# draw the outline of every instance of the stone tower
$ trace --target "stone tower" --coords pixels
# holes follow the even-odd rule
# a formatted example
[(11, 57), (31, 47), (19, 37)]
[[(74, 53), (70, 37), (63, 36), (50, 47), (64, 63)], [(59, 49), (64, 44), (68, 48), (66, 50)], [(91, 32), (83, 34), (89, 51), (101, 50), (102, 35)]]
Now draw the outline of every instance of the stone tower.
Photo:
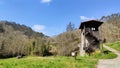
[(93, 50), (100, 49), (100, 41), (101, 39), (99, 33), (99, 27), (102, 23), (103, 25), (103, 22), (94, 20), (88, 20), (90, 21), (81, 22), (81, 24), (79, 28), (80, 30), (81, 28), (81, 40), (80, 51), (80, 55), (83, 56), (85, 55), (85, 51), (88, 49)]

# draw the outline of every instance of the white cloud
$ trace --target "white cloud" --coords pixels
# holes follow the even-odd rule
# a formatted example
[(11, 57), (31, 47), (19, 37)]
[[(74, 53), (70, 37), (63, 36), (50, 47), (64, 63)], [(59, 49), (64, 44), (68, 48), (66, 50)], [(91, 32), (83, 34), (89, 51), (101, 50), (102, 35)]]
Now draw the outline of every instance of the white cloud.
[(96, 18), (92, 17), (80, 16), (80, 19), (83, 21), (92, 20)]
[(44, 32), (45, 28), (45, 26), (43, 25), (35, 25), (31, 28), (35, 31), (38, 32)]
[(49, 3), (53, 0), (41, 0), (41, 3)]

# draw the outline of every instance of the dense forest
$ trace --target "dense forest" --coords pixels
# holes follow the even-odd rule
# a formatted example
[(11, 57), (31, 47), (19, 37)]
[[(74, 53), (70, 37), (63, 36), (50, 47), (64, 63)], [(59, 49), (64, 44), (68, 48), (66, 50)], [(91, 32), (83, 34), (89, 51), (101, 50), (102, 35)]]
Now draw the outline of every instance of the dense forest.
[(1, 21), (0, 22), (0, 56), (1, 58), (6, 57), (10, 57), (20, 55), (38, 55), (43, 56), (47, 54), (45, 53), (49, 54), (49, 51), (46, 51), (50, 49), (49, 47), (50, 37), (47, 36), (42, 33), (34, 32), (31, 28), (24, 25), (16, 24), (15, 22)]
[[(32, 55), (42, 56), (55, 55), (60, 55), (69, 56), (71, 52), (72, 51), (73, 51), (77, 48), (79, 43), (80, 43), (81, 39), (81, 32), (80, 30), (75, 28), (73, 23), (72, 25), (71, 21), (67, 26), (66, 28), (66, 32), (64, 32), (54, 37), (50, 37), (45, 35), (42, 33), (36, 32), (31, 29), (31, 28), (24, 25), (16, 24), (15, 22), (1, 21), (0, 22), (0, 58), (15, 57), (13, 56), (22, 55), (27, 55), (25, 56)], [(118, 13), (110, 15), (101, 17), (102, 18), (98, 20), (105, 22), (104, 23), (100, 28), (100, 32), (101, 36), (103, 39), (105, 38), (107, 42), (112, 42), (120, 40), (120, 14)]]
[(104, 38), (108, 41), (106, 42), (112, 42), (120, 40), (120, 13), (115, 13), (117, 14), (107, 15), (109, 16), (104, 16), (99, 20), (104, 22), (104, 23), (101, 27), (101, 34), (103, 35), (100, 35), (104, 37), (102, 38)]

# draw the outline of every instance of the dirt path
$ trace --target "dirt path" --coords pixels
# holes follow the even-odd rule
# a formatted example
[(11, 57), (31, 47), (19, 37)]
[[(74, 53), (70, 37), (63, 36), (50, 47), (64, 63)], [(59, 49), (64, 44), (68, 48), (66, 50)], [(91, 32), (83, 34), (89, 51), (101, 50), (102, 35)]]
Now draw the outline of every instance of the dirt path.
[(111, 51), (118, 55), (118, 57), (114, 59), (109, 59), (103, 60), (99, 60), (97, 68), (120, 68), (120, 52), (116, 51), (116, 50), (104, 45), (102, 46), (104, 47), (110, 51)]

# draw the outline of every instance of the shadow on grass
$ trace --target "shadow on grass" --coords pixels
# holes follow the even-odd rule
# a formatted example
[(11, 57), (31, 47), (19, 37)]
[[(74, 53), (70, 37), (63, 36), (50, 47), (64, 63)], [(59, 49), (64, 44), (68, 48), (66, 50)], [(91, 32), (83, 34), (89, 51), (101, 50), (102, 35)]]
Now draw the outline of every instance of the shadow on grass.
[(112, 51), (106, 50), (104, 50), (103, 52), (104, 54), (108, 54)]

